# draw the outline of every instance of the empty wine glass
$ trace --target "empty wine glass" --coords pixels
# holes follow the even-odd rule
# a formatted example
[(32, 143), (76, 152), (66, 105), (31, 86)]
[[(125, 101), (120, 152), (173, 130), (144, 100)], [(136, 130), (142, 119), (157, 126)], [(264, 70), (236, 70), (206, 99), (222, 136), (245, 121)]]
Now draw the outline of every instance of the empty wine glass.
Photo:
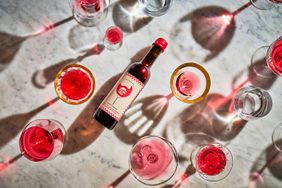
[(148, 185), (159, 185), (167, 181), (172, 178), (176, 171), (178, 164), (178, 160), (177, 153), (173, 145), (169, 141), (164, 138), (157, 136), (146, 136), (140, 139), (133, 147), (130, 153), (129, 160), (129, 168), (134, 177), (142, 183)]
[(170, 86), (173, 94), (176, 98), (183, 102), (188, 103), (195, 103), (200, 101), (204, 99), (207, 95), (209, 91), (211, 83), (211, 80), (209, 75), (205, 68), (198, 64), (189, 62), (191, 63), (186, 63), (179, 66), (175, 69), (171, 76), (170, 82)]
[(280, 123), (274, 130), (272, 134), (272, 140), (273, 144), (278, 151), (281, 152), (282, 152), (282, 123)]
[(210, 144), (200, 145), (194, 149), (192, 153), (191, 154), (191, 162), (194, 167), (200, 176), (201, 177), (206, 180), (214, 182), (219, 181), (227, 177), (229, 174), (233, 166), (233, 157), (231, 151), (226, 147), (218, 143), (213, 143), (215, 144)]
[(164, 15), (169, 9), (171, 5), (173, 0), (138, 0), (139, 5), (141, 10), (148, 16), (152, 17), (156, 17)]
[(23, 156), (29, 160), (36, 162), (43, 161), (47, 161), (53, 159), (59, 155), (63, 148), (63, 145), (65, 140), (65, 136), (66, 132), (62, 124), (56, 120), (50, 119), (38, 119), (31, 122), (26, 125), (21, 133), (19, 141), (19, 146), (21, 153), (15, 157), (7, 161), (0, 162), (1, 166), (7, 167)]
[(87, 27), (91, 27), (96, 25), (98, 24), (105, 19), (107, 15), (106, 2), (105, 0), (69, 0), (73, 15), (76, 21), (80, 24)]
[(251, 2), (253, 5), (255, 7), (261, 10), (266, 10), (270, 9), (276, 5), (282, 4), (282, 0), (251, 0)]
[(247, 86), (242, 88), (238, 91), (233, 99), (233, 106), (236, 113), (239, 117), (245, 120), (251, 120), (263, 117), (265, 116), (271, 111), (272, 107), (272, 99), (269, 93), (266, 91), (262, 89), (253, 87), (254, 86)]
[(95, 87), (95, 80), (90, 70), (79, 64), (71, 64), (62, 68), (58, 73), (55, 79), (54, 84), (55, 90), (58, 97), (63, 101), (69, 104), (71, 104), (75, 105), (80, 104), (88, 100), (92, 95), (94, 91)]
[(105, 48), (112, 51), (115, 50), (119, 49), (121, 47), (123, 38), (123, 33), (121, 29), (119, 27), (115, 26), (112, 26), (107, 29), (105, 34), (103, 43), (104, 43)]

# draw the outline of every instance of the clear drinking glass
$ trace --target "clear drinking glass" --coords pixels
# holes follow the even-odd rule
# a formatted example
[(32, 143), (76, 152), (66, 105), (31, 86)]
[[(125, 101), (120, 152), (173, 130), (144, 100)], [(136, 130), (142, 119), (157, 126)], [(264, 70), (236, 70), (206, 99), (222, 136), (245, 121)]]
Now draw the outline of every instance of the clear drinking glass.
[(58, 97), (63, 101), (69, 104), (77, 105), (87, 101), (92, 95), (94, 91), (95, 87), (95, 80), (90, 70), (79, 64), (71, 64), (62, 68), (58, 73), (55, 79), (54, 84), (55, 90)]
[(272, 99), (269, 93), (266, 91), (262, 89), (253, 87), (254, 86), (248, 86), (240, 89), (236, 94), (233, 100), (234, 109), (237, 115), (241, 118), (245, 120), (251, 120), (263, 117), (265, 116), (271, 111), (272, 107)]
[(282, 123), (280, 123), (274, 130), (272, 134), (272, 140), (273, 144), (278, 151), (281, 152), (282, 152)]
[(211, 83), (211, 80), (209, 75), (205, 68), (198, 64), (189, 62), (191, 63), (186, 63), (179, 66), (175, 69), (171, 76), (170, 82), (170, 86), (173, 94), (176, 98), (183, 102), (188, 103), (193, 103), (198, 102), (204, 99), (207, 95), (209, 91)]
[(15, 157), (7, 161), (0, 162), (0, 167), (1, 165), (4, 170), (3, 166), (7, 167), (23, 156), (29, 160), (36, 162), (43, 161), (47, 161), (55, 158), (61, 153), (65, 139), (66, 132), (62, 124), (56, 120), (50, 119), (38, 119), (31, 122), (26, 125), (21, 133), (19, 141), (19, 145), (21, 153)]
[(80, 24), (87, 27), (91, 27), (96, 25), (98, 24), (105, 19), (107, 15), (106, 2), (105, 0), (69, 0), (73, 15), (76, 21)]
[(129, 168), (134, 177), (142, 183), (148, 185), (159, 185), (166, 182), (173, 177), (176, 171), (178, 164), (178, 160), (177, 153), (173, 145), (169, 141), (164, 138), (157, 136), (147, 136), (140, 139), (133, 147), (130, 153), (129, 160)]
[(268, 10), (275, 6), (276, 5), (282, 4), (282, 0), (251, 0), (251, 2), (253, 5), (255, 7), (261, 10)]
[(106, 49), (113, 51), (119, 49), (121, 47), (123, 39), (123, 33), (121, 29), (119, 27), (115, 26), (110, 26), (106, 31), (104, 38), (104, 45)]
[(191, 154), (191, 162), (194, 167), (200, 176), (201, 177), (206, 180), (214, 182), (219, 181), (227, 177), (229, 174), (233, 166), (233, 157), (231, 151), (226, 147), (218, 143), (213, 143), (215, 144), (210, 144), (200, 145), (194, 149), (192, 153)]
[(169, 9), (171, 5), (173, 0), (138, 0), (139, 5), (143, 12), (148, 16), (152, 17), (156, 17), (164, 15)]

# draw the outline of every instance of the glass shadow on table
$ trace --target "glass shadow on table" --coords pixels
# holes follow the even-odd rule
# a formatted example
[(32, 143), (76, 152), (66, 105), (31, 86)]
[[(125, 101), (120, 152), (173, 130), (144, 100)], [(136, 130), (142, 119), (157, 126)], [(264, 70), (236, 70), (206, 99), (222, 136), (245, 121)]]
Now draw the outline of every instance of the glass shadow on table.
[(2, 32), (0, 32), (0, 72), (7, 68), (8, 66), (13, 60), (17, 53), (21, 47), (22, 43), (29, 38), (35, 37), (44, 33), (59, 26), (72, 20), (73, 18), (72, 16), (52, 24), (44, 25), (43, 27), (29, 35), (25, 36), (16, 36), (8, 33)]
[(57, 97), (34, 109), (28, 112), (24, 113), (16, 114), (5, 117), (1, 119), (0, 120), (0, 148), (2, 147), (14, 138), (34, 116), (43, 110), (49, 107), (59, 100), (59, 98)]
[[(78, 116), (67, 131), (68, 137), (63, 149), (62, 154), (70, 154), (78, 152), (82, 150), (88, 146), (98, 138), (104, 130), (104, 126), (98, 123), (93, 117), (94, 112), (98, 108), (100, 104), (110, 91), (114, 85), (118, 80), (122, 74), (117, 74), (104, 83), (94, 96), (89, 102), (88, 104)], [(131, 59), (130, 64), (141, 60), (142, 57), (149, 51), (150, 47), (145, 47), (136, 53)]]
[(93, 47), (87, 50), (82, 51), (84, 54), (81, 55), (76, 58), (72, 58), (61, 61), (58, 63), (52, 65), (41, 70), (36, 71), (32, 76), (32, 84), (36, 87), (41, 89), (45, 88), (49, 84), (55, 80), (56, 76), (60, 69), (69, 64), (72, 64), (80, 62), (86, 58), (93, 55), (98, 55), (102, 53), (104, 49), (104, 45), (100, 44), (98, 44)]
[[(263, 151), (261, 153), (257, 158), (252, 167), (250, 172), (249, 183), (249, 188), (254, 187), (260, 187), (258, 186), (262, 184), (265, 186), (263, 187), (268, 187), (268, 183), (270, 187), (271, 185), (271, 180), (267, 179), (270, 177), (274, 177), (278, 179), (278, 181), (282, 181), (282, 153), (277, 150), (273, 144), (272, 144), (269, 146)], [(268, 170), (272, 176), (263, 176), (263, 171), (264, 173), (267, 168)], [(277, 141), (282, 144), (282, 140)]]
[(113, 12), (112, 14), (113, 20), (116, 26), (118, 26), (123, 31), (127, 33), (131, 33), (135, 32), (143, 27), (149, 23), (152, 19), (152, 18), (147, 16), (141, 12), (141, 11), (138, 7), (138, 0), (121, 0), (117, 2), (116, 2), (113, 8)]
[[(179, 60), (184, 61), (192, 57), (197, 60), (203, 62), (207, 62), (214, 58), (225, 49), (230, 42), (234, 35), (235, 29), (235, 22), (234, 17), (231, 12), (222, 7), (216, 6), (208, 6), (197, 9), (190, 13), (184, 16), (176, 23), (171, 32), (170, 36), (173, 42), (173, 53)], [(194, 39), (201, 47), (191, 46), (190, 40)], [(191, 27), (192, 39), (188, 37), (190, 31), (187, 29)], [(191, 22), (191, 26), (189, 26), (189, 22)]]

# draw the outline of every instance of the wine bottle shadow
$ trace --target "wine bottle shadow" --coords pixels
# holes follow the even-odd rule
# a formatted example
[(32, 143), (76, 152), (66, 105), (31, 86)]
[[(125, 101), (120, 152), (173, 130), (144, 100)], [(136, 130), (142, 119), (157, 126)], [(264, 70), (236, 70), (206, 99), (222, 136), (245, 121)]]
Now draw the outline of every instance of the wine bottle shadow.
[(26, 40), (33, 37), (37, 36), (57, 27), (72, 20), (73, 18), (72, 16), (52, 24), (45, 26), (41, 29), (33, 33), (26, 36), (16, 36), (8, 33), (2, 32), (0, 32), (0, 72), (7, 68), (8, 66), (13, 60), (17, 53), (21, 47), (22, 43)]
[[(201, 62), (205, 62), (209, 61), (214, 58), (225, 49), (230, 42), (234, 35), (235, 29), (235, 22), (234, 17), (231, 12), (222, 7), (216, 6), (208, 6), (197, 9), (190, 13), (184, 16), (176, 23), (171, 32), (170, 36), (173, 43), (173, 53), (179, 60), (184, 61), (192, 57), (196, 60)], [(191, 40), (193, 40), (200, 45), (191, 46)], [(191, 32), (192, 36), (189, 37), (189, 34), (187, 28), (191, 27)]]
[(76, 58), (67, 59), (60, 62), (56, 64), (50, 66), (42, 70), (39, 70), (35, 72), (32, 76), (32, 84), (36, 87), (42, 89), (46, 87), (47, 87), (47, 85), (54, 81), (56, 76), (60, 69), (69, 64), (77, 63), (80, 62), (87, 57), (94, 55), (98, 55), (102, 53), (104, 49), (104, 45), (100, 44), (98, 44), (93, 47), (87, 50), (81, 51), (85, 54), (79, 56)]
[(37, 108), (26, 113), (16, 114), (0, 119), (0, 148), (2, 147), (15, 137), (31, 119), (34, 116), (43, 110), (47, 108), (54, 103), (59, 100), (59, 98), (55, 98), (42, 105)]
[(141, 13), (137, 0), (121, 0), (116, 3), (115, 4), (113, 8), (113, 20), (115, 24), (116, 25), (121, 28), (124, 32), (128, 33), (132, 33), (135, 32), (143, 27), (149, 23), (152, 19), (151, 17), (145, 16), (145, 15)]
[[(267, 187), (273, 187), (272, 183), (270, 182), (273, 182), (267, 178), (270, 176), (264, 176), (262, 175), (265, 170), (268, 169), (272, 176), (269, 177), (275, 177), (279, 180), (281, 181), (282, 179), (282, 152), (278, 151), (276, 147), (272, 144), (271, 145), (261, 152), (261, 153), (254, 162), (250, 172), (250, 175), (249, 184), (259, 184), (263, 182), (264, 186)], [(282, 144), (282, 140), (280, 140), (276, 142), (278, 143), (279, 141), (280, 145)]]
[(230, 112), (230, 107), (232, 104), (232, 98), (226, 97), (219, 94), (213, 93), (208, 95), (206, 99), (194, 104), (193, 104), (177, 115), (173, 118), (167, 123), (163, 133), (164, 137), (170, 140), (174, 143), (178, 143), (175, 146), (179, 152), (179, 156), (184, 155), (183, 157), (192, 151), (193, 145), (197, 145), (202, 144), (216, 142), (228, 142), (235, 138), (241, 131), (248, 122), (236, 116), (234, 112)]

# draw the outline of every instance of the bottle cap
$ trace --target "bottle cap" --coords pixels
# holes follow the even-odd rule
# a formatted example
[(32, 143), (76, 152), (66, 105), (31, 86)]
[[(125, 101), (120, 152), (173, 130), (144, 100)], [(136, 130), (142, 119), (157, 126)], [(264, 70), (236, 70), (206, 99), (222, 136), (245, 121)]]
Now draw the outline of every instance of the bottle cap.
[(162, 38), (158, 38), (154, 43), (154, 45), (156, 45), (160, 47), (162, 51), (163, 53), (166, 48), (168, 44), (166, 40)]

